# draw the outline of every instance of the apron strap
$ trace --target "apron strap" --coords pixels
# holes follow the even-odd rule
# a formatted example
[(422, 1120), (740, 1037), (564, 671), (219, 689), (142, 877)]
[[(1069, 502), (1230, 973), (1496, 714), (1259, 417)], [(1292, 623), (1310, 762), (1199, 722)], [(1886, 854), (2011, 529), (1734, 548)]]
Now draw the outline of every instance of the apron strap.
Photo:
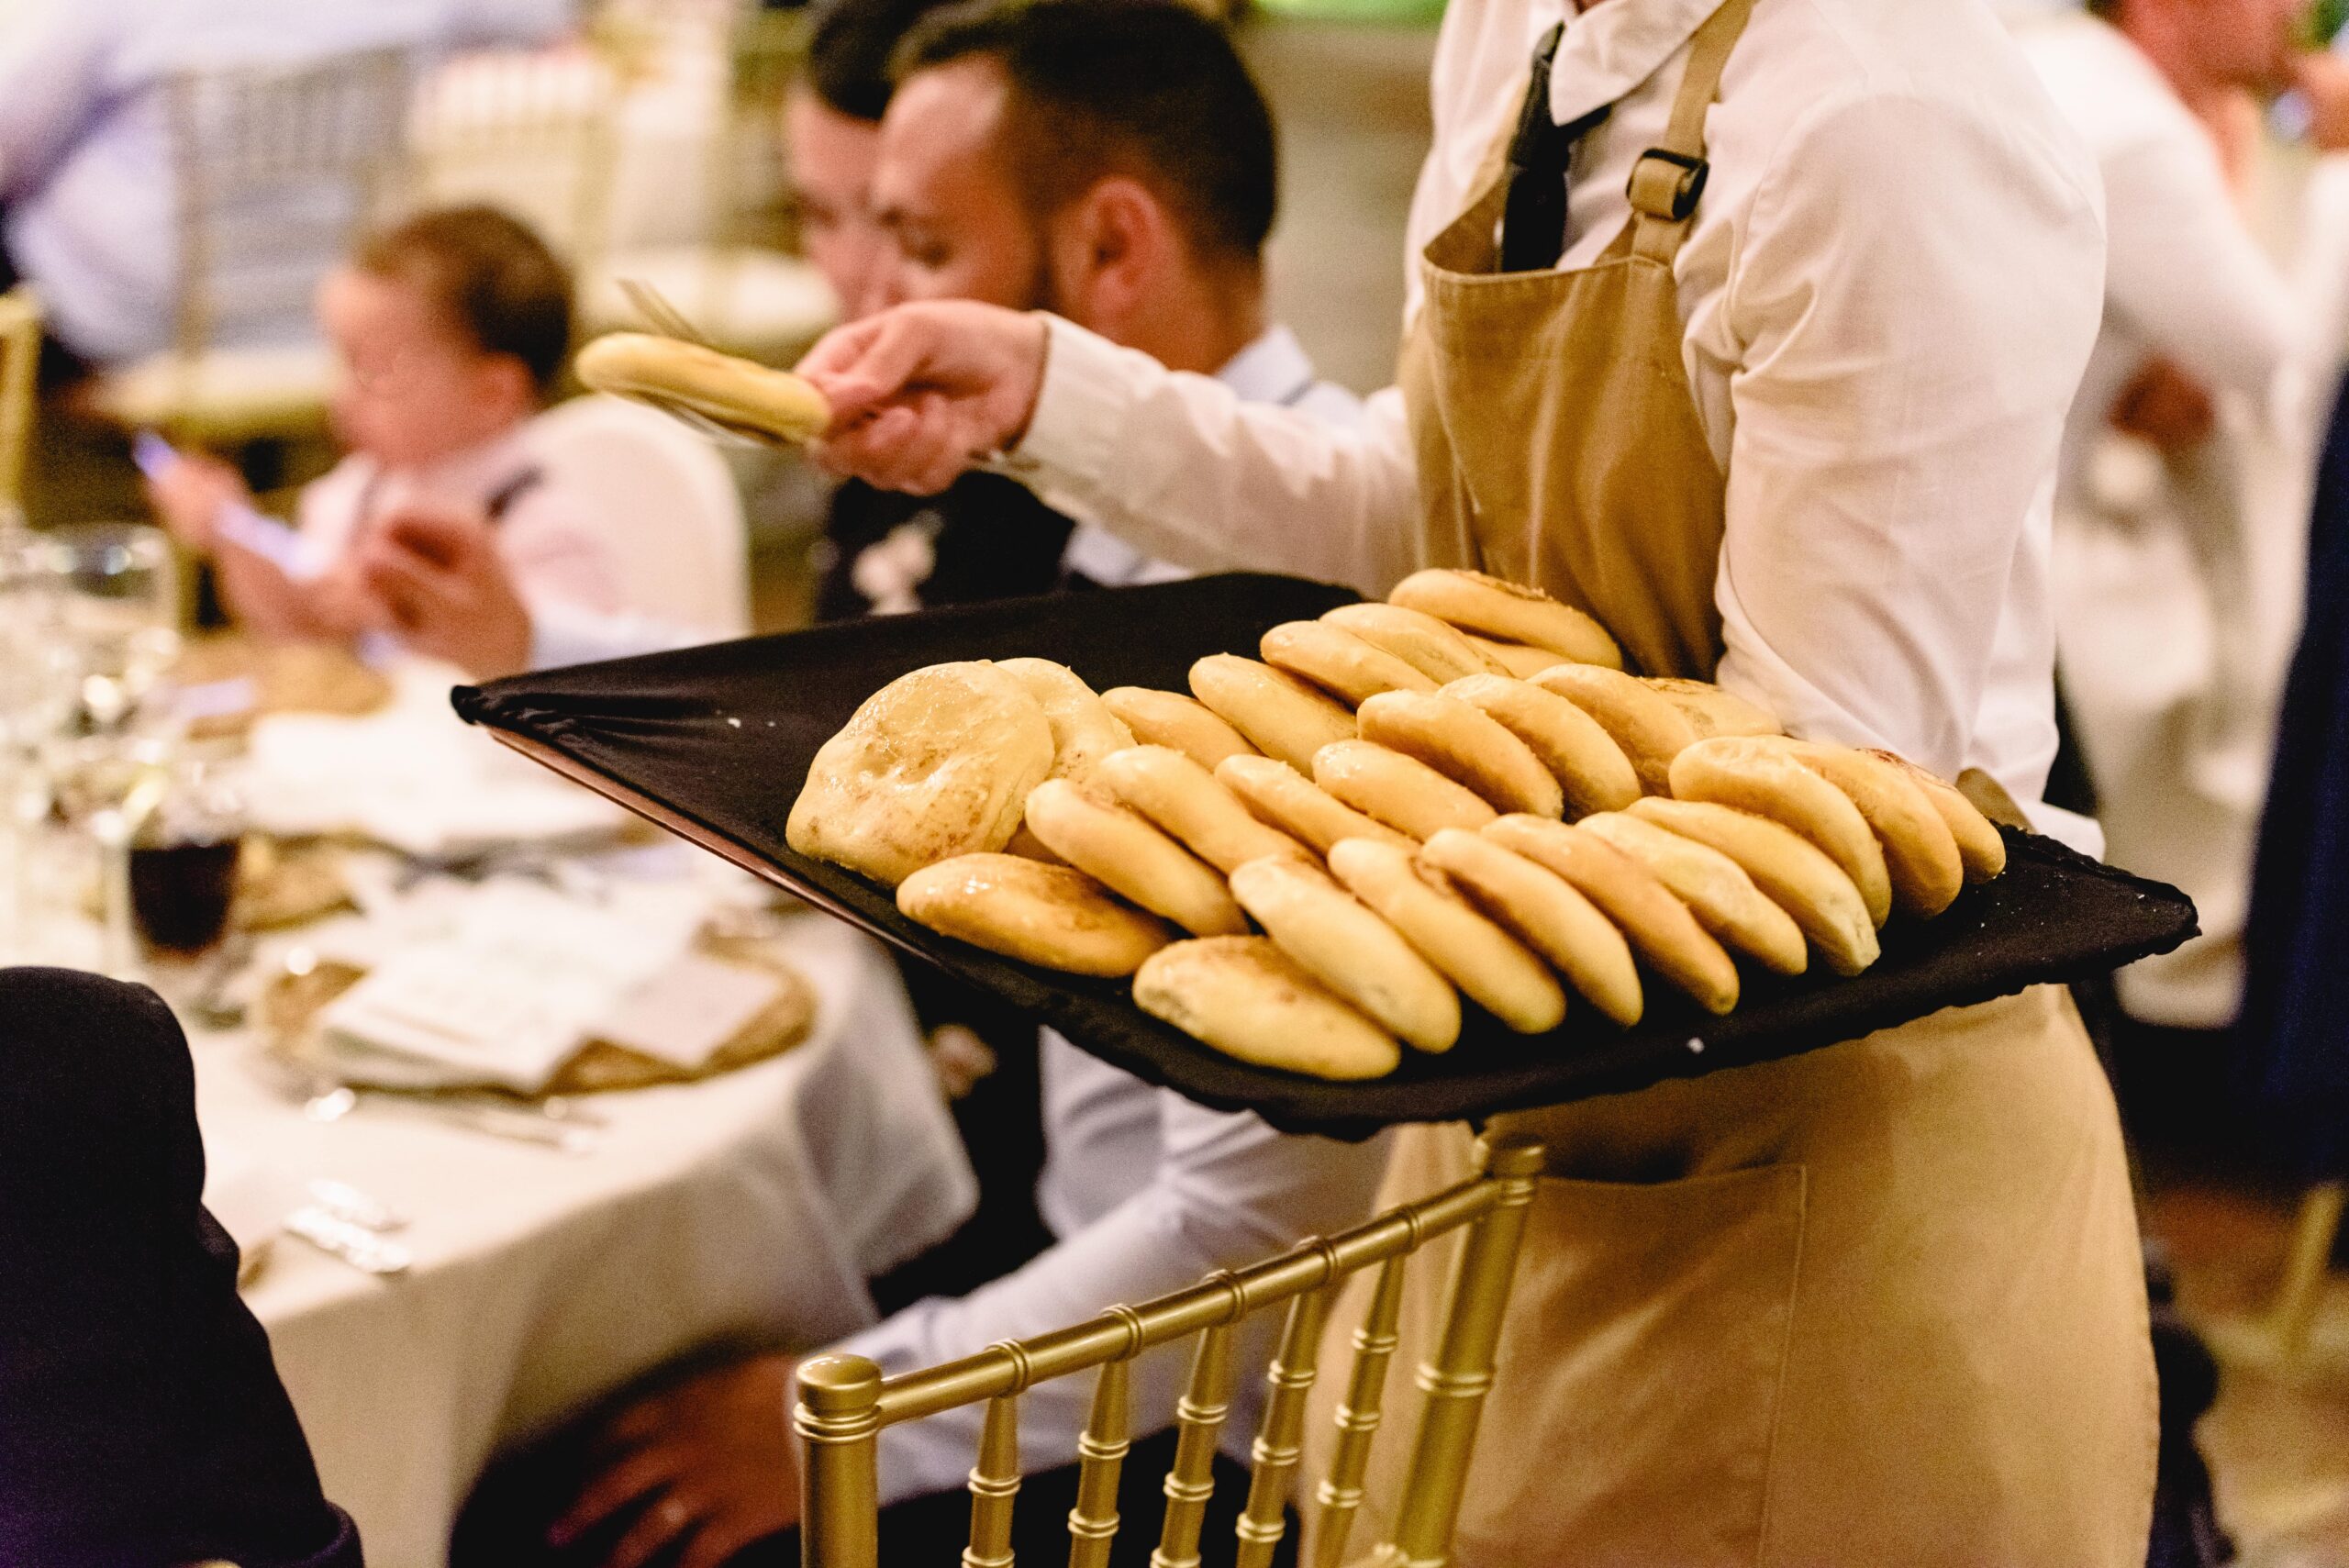
[(1705, 154), (1705, 121), (1729, 58), (1750, 19), (1754, 0), (1726, 0), (1693, 37), (1687, 68), (1663, 144), (1641, 154), (1629, 179), (1627, 195), (1635, 216), (1634, 251), (1644, 258), (1668, 262), (1677, 254), (1707, 182), (1709, 166)]

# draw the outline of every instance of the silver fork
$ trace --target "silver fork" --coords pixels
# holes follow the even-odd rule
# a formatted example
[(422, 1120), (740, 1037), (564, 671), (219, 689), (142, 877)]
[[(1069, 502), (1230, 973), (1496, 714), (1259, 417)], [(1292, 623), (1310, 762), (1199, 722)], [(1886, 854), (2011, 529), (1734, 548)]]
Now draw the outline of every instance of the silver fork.
[[(715, 345), (652, 285), (640, 279), (618, 278), (618, 287), (636, 310), (657, 330), (671, 338), (717, 352)], [(722, 445), (756, 450), (767, 445), (739, 429), (721, 424), (672, 399), (639, 394), (639, 398)]]

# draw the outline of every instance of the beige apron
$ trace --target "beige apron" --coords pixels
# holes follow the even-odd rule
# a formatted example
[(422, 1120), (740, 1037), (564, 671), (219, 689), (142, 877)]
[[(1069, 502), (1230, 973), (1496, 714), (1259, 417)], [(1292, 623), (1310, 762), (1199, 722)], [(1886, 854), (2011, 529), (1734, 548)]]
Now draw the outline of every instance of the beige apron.
[[(2043, 988), (1784, 1061), (1500, 1119), (1542, 1137), (1553, 1160), (1534, 1207), (1460, 1523), (1455, 1561), (1468, 1568), (1709, 1568), (1711, 1564), (2135, 1568), (2146, 1551), (2155, 1449), (2155, 1394), (2134, 1214), (2113, 1103), (2067, 995)], [(1685, 375), (1672, 261), (1687, 230), (1705, 114), (1752, 3), (1731, 0), (1698, 33), (1664, 150), (1687, 161), (1643, 159), (1631, 188), (1635, 216), (1596, 267), (1497, 275), (1495, 234), (1506, 187), (1499, 182), (1425, 250), (1426, 306), (1403, 356), (1434, 557), (1536, 583), (1601, 617), (1649, 673), (1709, 676), (1720, 647), (1712, 589), (1723, 525), (1724, 480), (1703, 436)], [(1471, 1135), (1456, 1125), (1404, 1129), (1381, 1203), (1412, 1197), (1467, 1173)], [(1386, 1408), (1407, 1412), (1453, 1254), (1442, 1251), (1416, 1266)], [(1408, 1442), (1381, 1443), (1354, 1548), (1386, 1538)], [(1368, 1293), (1358, 1279), (1334, 1313), (1323, 1364), (1340, 1365)], [(1325, 1450), (1339, 1387), (1325, 1379), (1312, 1440)]]

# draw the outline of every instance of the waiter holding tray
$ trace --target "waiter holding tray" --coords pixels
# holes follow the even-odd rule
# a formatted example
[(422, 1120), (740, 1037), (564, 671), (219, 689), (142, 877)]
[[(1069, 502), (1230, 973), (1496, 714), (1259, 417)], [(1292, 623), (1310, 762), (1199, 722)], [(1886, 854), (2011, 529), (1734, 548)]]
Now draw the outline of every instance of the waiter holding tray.
[[(2054, 749), (2049, 512), (2062, 422), (2099, 323), (2103, 242), (2096, 174), (1992, 14), (1979, 1), (1453, 0), (1434, 61), (1435, 140), (1412, 206), (1413, 287), (1399, 381), (1353, 432), (1256, 405), (1050, 318), (964, 304), (908, 306), (836, 331), (800, 367), (834, 402), (828, 463), (885, 486), (928, 492), (982, 462), (1021, 477), (1052, 506), (1191, 568), (1278, 568), (1382, 592), (1419, 566), (1467, 566), (1540, 586), (1602, 620), (1643, 673), (1719, 679), (1809, 738), (1896, 750), (1946, 777), (1974, 767), (2036, 803)], [(2066, 994), (2048, 986), (1805, 1055), (1497, 1120), (1541, 1137), (1553, 1162), (1536, 1201), (1458, 1535), (1462, 1564), (2136, 1564), (2144, 1561), (2155, 1448), (2154, 1387), (2132, 1198), (2112, 1100)], [(1416, 1196), (1468, 1171), (1469, 1129), (1406, 1129), (1381, 1203)], [(1396, 1376), (1424, 1355), (1444, 1271), (1421, 1267)], [(2091, 826), (2030, 805), (2041, 828), (2094, 848)], [(1339, 1343), (1364, 1312), (1361, 1290), (1332, 1319)]]

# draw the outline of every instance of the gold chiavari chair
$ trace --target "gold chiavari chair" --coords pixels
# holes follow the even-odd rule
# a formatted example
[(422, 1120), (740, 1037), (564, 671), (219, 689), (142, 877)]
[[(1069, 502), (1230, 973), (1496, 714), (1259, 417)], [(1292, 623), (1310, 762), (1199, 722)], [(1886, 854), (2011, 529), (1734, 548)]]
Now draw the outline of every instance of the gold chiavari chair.
[(607, 248), (624, 96), (619, 75), (610, 62), (591, 51), (498, 50), (471, 54), (444, 65), (418, 94), (404, 194), (406, 205), (417, 207), (481, 203), (498, 206), (530, 225), (575, 271), (592, 269)]
[(38, 403), (38, 379), (44, 318), (37, 295), (29, 284), (20, 284), (0, 296), (0, 526), (22, 518), (26, 469)]
[(331, 357), (307, 328), (315, 284), (373, 215), (386, 175), (395, 165), (407, 106), (408, 63), (401, 50), (373, 49), (301, 65), (184, 72), (167, 83), (165, 100), (179, 211), (174, 345), (167, 353), (101, 377), (91, 400), (97, 410), (128, 428), (156, 427), (204, 444), (230, 445), (259, 437), (301, 435), (320, 429), (331, 381)]
[[(802, 1365), (795, 1425), (802, 1442), (803, 1562), (807, 1568), (879, 1568), (875, 1450), (883, 1428), (985, 1401), (986, 1408), (971, 1480), (972, 1524), (963, 1568), (1011, 1568), (1011, 1518), (1019, 1486), (1018, 1429), (1021, 1393), (1041, 1382), (1097, 1372), (1088, 1419), (1080, 1442), (1079, 1501), (1069, 1516), (1070, 1568), (1101, 1568), (1119, 1527), (1115, 1500), (1128, 1444), (1130, 1364), (1142, 1351), (1197, 1336), (1187, 1388), (1176, 1407), (1177, 1441), (1153, 1568), (1193, 1568), (1202, 1562), (1201, 1522), (1213, 1489), (1211, 1466), (1231, 1386), (1234, 1329), (1246, 1318), (1286, 1308), (1261, 1426), (1252, 1444), (1250, 1488), (1230, 1560), (1237, 1568), (1264, 1568), (1281, 1539), (1301, 1462), (1306, 1407), (1330, 1306), (1348, 1277), (1375, 1268), (1372, 1305), (1353, 1347), (1330, 1469), (1314, 1492), (1308, 1524), (1312, 1568), (1367, 1560), (1387, 1568), (1441, 1568), (1450, 1561), (1451, 1541), (1542, 1151), (1533, 1142), (1507, 1139), (1486, 1147), (1482, 1174), (1329, 1240), (1309, 1240), (1283, 1255), (1137, 1307), (1114, 1307), (1091, 1322), (989, 1350), (958, 1362), (884, 1380), (873, 1362), (852, 1356), (819, 1357)], [(1397, 1333), (1406, 1266), (1431, 1240), (1455, 1231), (1465, 1232), (1435, 1360), (1419, 1370), (1418, 1418), (1393, 1539), (1358, 1554), (1350, 1546)]]

